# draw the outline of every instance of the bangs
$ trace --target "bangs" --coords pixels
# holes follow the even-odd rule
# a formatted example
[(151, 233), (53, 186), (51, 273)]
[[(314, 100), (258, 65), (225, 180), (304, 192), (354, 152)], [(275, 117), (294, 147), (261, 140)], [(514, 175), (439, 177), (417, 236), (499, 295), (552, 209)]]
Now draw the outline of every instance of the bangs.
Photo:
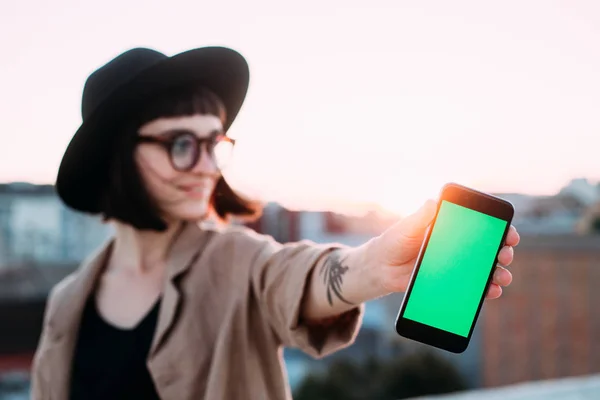
[(226, 111), (223, 103), (217, 95), (205, 87), (186, 87), (184, 88), (178, 88), (165, 92), (158, 96), (152, 101), (145, 105), (136, 122), (140, 126), (159, 118), (164, 118), (185, 116), (189, 116), (197, 114), (210, 115), (218, 117), (224, 125), (226, 117)]

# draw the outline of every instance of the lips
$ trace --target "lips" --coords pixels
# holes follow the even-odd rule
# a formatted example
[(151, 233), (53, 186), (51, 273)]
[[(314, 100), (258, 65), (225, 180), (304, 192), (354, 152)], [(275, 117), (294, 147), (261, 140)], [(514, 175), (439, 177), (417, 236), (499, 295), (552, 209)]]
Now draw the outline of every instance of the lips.
[(194, 198), (205, 198), (210, 196), (213, 185), (206, 183), (195, 183), (197, 184), (181, 185), (175, 186), (180, 190), (185, 193), (186, 196)]
[(202, 192), (210, 189), (209, 185), (205, 185), (201, 184), (199, 185), (178, 185), (178, 188), (183, 191), (188, 192)]

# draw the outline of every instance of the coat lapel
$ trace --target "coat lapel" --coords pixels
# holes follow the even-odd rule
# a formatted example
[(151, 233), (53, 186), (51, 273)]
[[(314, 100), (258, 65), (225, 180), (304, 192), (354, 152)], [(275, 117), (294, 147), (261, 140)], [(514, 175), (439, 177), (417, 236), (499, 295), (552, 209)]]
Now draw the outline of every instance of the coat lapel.
[(78, 329), (85, 304), (94, 287), (97, 280), (105, 264), (106, 258), (110, 251), (113, 242), (112, 239), (106, 243), (94, 254), (82, 263), (78, 271), (72, 276), (71, 281), (65, 281), (62, 289), (57, 290), (57, 295), (49, 315), (47, 328), (48, 344), (45, 357), (46, 361), (44, 368), (48, 369), (50, 387), (52, 388), (51, 398), (62, 399), (68, 399), (69, 386), (73, 354), (78, 335)]
[(164, 341), (176, 318), (176, 314), (181, 300), (181, 295), (177, 285), (176, 278), (187, 271), (197, 260), (210, 237), (209, 231), (202, 229), (199, 224), (190, 222), (184, 225), (180, 233), (176, 238), (172, 246), (167, 260), (168, 278), (165, 284), (157, 326), (149, 354), (149, 359), (156, 353)]

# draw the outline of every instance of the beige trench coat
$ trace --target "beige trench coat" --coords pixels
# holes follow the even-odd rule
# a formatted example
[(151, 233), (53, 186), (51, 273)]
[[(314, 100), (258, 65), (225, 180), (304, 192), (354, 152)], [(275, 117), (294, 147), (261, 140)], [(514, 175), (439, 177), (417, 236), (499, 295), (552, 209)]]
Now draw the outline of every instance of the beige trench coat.
[[(163, 293), (157, 326), (147, 361), (148, 367), (160, 397), (165, 400), (206, 399), (291, 399), (282, 356), (281, 346), (297, 347), (317, 359), (352, 343), (358, 331), (364, 310), (362, 305), (352, 310), (316, 340), (314, 330), (301, 323), (299, 316), (303, 293), (310, 273), (336, 245), (317, 245), (306, 241), (283, 245), (243, 227), (207, 227), (189, 223), (177, 238), (168, 259), (168, 276)], [(43, 330), (34, 359), (32, 371), (32, 398), (36, 400), (67, 400), (69, 392), (70, 371), (79, 323), (86, 300), (93, 292), (112, 245), (112, 238), (81, 265), (78, 270), (66, 278), (52, 290), (46, 307)]]

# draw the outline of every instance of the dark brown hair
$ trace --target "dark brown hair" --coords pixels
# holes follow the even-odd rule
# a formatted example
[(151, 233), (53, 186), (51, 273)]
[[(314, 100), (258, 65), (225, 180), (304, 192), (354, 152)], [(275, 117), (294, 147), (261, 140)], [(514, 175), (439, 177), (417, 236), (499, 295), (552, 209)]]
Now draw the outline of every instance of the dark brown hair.
[[(160, 211), (155, 201), (148, 193), (134, 159), (134, 153), (138, 129), (147, 122), (163, 117), (173, 117), (200, 114), (214, 115), (225, 121), (226, 112), (223, 103), (214, 93), (203, 87), (193, 87), (189, 88), (177, 88), (162, 94), (139, 108), (138, 112), (122, 124), (120, 134), (115, 142), (108, 174), (108, 184), (101, 202), (102, 214), (105, 220), (115, 219), (128, 224), (140, 230), (149, 230), (164, 231), (168, 226), (160, 216)], [(262, 211), (259, 203), (242, 197), (233, 190), (222, 176), (218, 180), (210, 201), (211, 208), (222, 221), (234, 217), (250, 220), (258, 217)]]

